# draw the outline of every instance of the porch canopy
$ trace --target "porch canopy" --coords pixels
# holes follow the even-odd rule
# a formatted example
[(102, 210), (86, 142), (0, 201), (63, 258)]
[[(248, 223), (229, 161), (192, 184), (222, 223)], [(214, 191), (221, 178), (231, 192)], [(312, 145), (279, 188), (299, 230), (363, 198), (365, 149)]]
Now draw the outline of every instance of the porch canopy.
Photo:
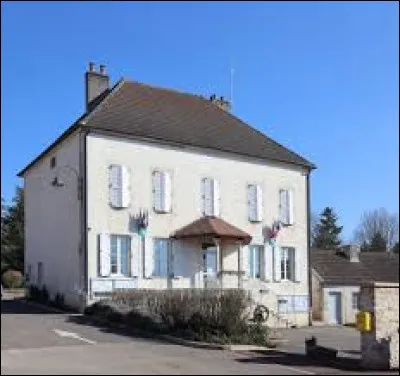
[(237, 241), (243, 244), (249, 244), (251, 240), (251, 236), (247, 233), (223, 220), (219, 218), (207, 216), (196, 220), (189, 224), (174, 232), (171, 237), (175, 239), (192, 238), (217, 238), (223, 240), (228, 240)]

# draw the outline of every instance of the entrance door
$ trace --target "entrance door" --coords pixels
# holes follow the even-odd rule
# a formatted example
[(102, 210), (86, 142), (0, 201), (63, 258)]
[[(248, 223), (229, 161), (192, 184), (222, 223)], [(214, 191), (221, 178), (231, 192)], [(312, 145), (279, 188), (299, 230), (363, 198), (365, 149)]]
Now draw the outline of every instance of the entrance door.
[(338, 325), (342, 324), (341, 309), (341, 305), (342, 301), (340, 292), (330, 292), (328, 296), (329, 321), (330, 324)]
[(206, 288), (210, 288), (217, 287), (217, 252), (215, 247), (209, 247), (204, 250), (203, 256), (204, 264), (204, 287)]

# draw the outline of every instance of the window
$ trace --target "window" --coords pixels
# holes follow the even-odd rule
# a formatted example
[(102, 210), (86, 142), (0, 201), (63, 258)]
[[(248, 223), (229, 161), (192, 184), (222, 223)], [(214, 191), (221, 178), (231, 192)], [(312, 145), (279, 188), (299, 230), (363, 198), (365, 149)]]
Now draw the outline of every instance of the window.
[(252, 245), (248, 247), (249, 251), (249, 276), (252, 278), (260, 278), (261, 276), (262, 254), (263, 247), (261, 246), (256, 245)]
[(110, 238), (111, 247), (110, 252), (110, 260), (111, 274), (117, 275), (130, 276), (130, 237), (122, 235), (111, 235)]
[(220, 200), (219, 183), (216, 179), (210, 178), (204, 178), (201, 182), (201, 190), (202, 198), (201, 196), (202, 204), (202, 212), (204, 216), (216, 216), (216, 217), (220, 215)]
[(295, 277), (294, 271), (295, 273), (295, 249), (290, 247), (282, 247), (281, 250), (281, 280), (289, 280), (293, 281)]
[(249, 221), (254, 222), (261, 222), (262, 220), (262, 191), (260, 186), (258, 185), (250, 184), (252, 185), (248, 185), (248, 193), (247, 191), (248, 197), (248, 215)]
[(54, 155), (52, 158), (51, 156), (50, 162), (50, 166), (51, 168), (55, 168), (56, 166), (56, 158)]
[(153, 243), (154, 247), (154, 271), (153, 275), (160, 277), (167, 277), (168, 273), (168, 239), (154, 239)]
[(359, 293), (352, 293), (352, 309), (354, 310), (358, 310), (359, 308)]
[(169, 173), (165, 172), (158, 171), (154, 171), (153, 176), (153, 206), (155, 211), (159, 213), (167, 213), (171, 212), (171, 178)]
[(293, 191), (289, 189), (289, 190), (285, 189), (281, 189), (279, 192), (279, 212), (280, 220), (283, 224), (288, 225), (293, 225), (294, 221), (293, 195)]
[(126, 166), (113, 164), (109, 166), (109, 201), (111, 206), (115, 208), (125, 208), (129, 207), (130, 203), (130, 171)]

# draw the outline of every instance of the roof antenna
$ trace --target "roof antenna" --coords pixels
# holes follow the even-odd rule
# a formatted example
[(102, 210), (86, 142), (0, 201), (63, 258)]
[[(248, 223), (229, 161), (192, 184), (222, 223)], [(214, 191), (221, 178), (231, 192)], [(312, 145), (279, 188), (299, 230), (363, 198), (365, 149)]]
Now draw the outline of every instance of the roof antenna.
[(230, 73), (230, 105), (232, 109), (233, 106), (233, 80), (234, 70), (231, 66)]

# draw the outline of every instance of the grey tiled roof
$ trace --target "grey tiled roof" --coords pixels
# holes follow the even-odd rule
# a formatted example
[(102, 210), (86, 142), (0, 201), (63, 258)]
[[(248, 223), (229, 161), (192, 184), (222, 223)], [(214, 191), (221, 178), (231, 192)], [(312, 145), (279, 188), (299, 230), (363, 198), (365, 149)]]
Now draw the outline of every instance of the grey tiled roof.
[(220, 108), (215, 104), (200, 96), (155, 87), (122, 79), (112, 88), (107, 90), (89, 105), (88, 111), (84, 114), (53, 143), (22, 170), (17, 174), (20, 176), (54, 147), (83, 124), (89, 129), (115, 133), (121, 135), (150, 139), (157, 141), (165, 141), (181, 145), (212, 149), (261, 159), (277, 161), (302, 166), (308, 169), (314, 169), (315, 165), (299, 155), (278, 143), (239, 119), (229, 112)]
[(350, 262), (347, 257), (332, 250), (321, 250), (311, 249), (311, 267), (322, 277), (324, 284), (334, 284), (357, 285), (363, 282), (371, 281), (380, 282), (399, 282), (399, 255), (385, 252), (363, 252), (359, 254), (360, 262), (356, 263)]
[(94, 114), (90, 116), (87, 125), (97, 129), (112, 131), (134, 136), (163, 140), (181, 144), (214, 149), (265, 159), (280, 161), (312, 168), (316, 167), (312, 163), (281, 145), (208, 100), (196, 95), (188, 94), (166, 89), (158, 88), (135, 82), (124, 80), (117, 90), (109, 96)]

